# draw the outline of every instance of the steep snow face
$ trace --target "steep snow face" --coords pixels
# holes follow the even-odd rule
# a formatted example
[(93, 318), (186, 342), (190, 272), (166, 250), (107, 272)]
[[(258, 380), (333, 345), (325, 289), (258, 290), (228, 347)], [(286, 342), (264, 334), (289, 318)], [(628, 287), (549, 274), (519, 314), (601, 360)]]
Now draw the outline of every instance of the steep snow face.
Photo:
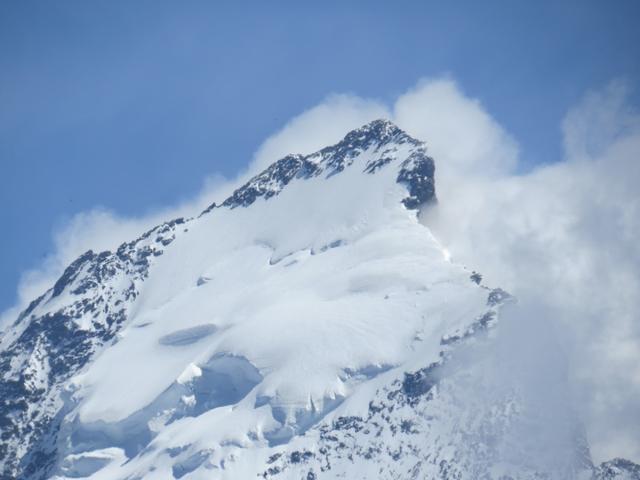
[[(461, 330), (486, 311), (487, 292), (469, 280), (469, 272), (446, 261), (441, 247), (403, 201), (411, 196), (410, 187), (397, 181), (401, 172), (408, 172), (418, 156), (427, 161), (423, 145), (399, 133), (399, 142), (388, 143), (358, 144), (347, 136), (348, 148), (321, 152), (288, 166), (298, 171), (286, 183), (281, 172), (273, 175), (285, 158), (234, 194), (226, 203), (190, 223), (188, 233), (180, 236), (153, 266), (138, 299), (132, 321), (120, 331), (117, 341), (70, 383), (78, 403), (78, 429), (106, 429), (154, 419), (156, 430), (141, 434), (147, 442), (169, 425), (205, 412), (199, 405), (207, 401), (210, 407), (235, 406), (223, 416), (231, 425), (248, 421), (252, 428), (243, 433), (266, 445), (280, 444), (303, 432), (350, 396), (359, 385), (406, 362), (414, 353), (425, 363), (439, 360), (441, 337)], [(228, 441), (219, 431), (207, 432), (207, 442), (217, 446)], [(210, 372), (223, 358), (228, 365), (216, 371), (228, 373), (229, 381), (223, 381)], [(146, 445), (118, 445), (134, 456)], [(188, 444), (197, 444), (197, 435)]]
[[(470, 344), (489, 341), (503, 305), (510, 302), (508, 293), (480, 286), (480, 276), (450, 262), (447, 254), (416, 217), (417, 207), (435, 200), (433, 160), (426, 155), (426, 146), (385, 121), (376, 121), (348, 134), (343, 141), (309, 156), (290, 155), (272, 165), (219, 204), (210, 206), (197, 218), (167, 222), (114, 252), (86, 253), (70, 266), (55, 286), (32, 304), (0, 340), (0, 426), (2, 430), (0, 478), (192, 478), (468, 478), (486, 477), (553, 478), (558, 471), (592, 475), (587, 449), (576, 435), (576, 454), (550, 472), (529, 459), (506, 465), (496, 451), (496, 438), (521, 415), (516, 391), (500, 397), (486, 409), (466, 410), (456, 401), (467, 378), (477, 378), (471, 365), (451, 368), (451, 362)], [(602, 475), (625, 470), (628, 464), (602, 466)]]

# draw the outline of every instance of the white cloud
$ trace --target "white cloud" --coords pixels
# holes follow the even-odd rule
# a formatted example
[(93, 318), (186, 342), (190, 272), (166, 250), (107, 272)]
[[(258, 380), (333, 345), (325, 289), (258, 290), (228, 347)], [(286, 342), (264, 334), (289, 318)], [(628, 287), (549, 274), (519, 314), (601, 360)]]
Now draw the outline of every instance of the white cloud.
[(613, 81), (602, 91), (594, 91), (587, 93), (581, 103), (573, 108), (566, 116), (562, 125), (564, 136), (564, 145), (568, 160), (586, 159), (592, 158), (601, 154), (617, 140), (625, 136), (632, 135), (640, 129), (640, 118), (632, 107), (628, 105), (629, 85), (620, 80)]
[(446, 79), (424, 80), (397, 99), (393, 109), (395, 122), (415, 138), (424, 139), (428, 144), (430, 153), (438, 160), (439, 175), (456, 175), (492, 176), (509, 173), (516, 167), (518, 151), (516, 143), (492, 118), (483, 108), (479, 101), (465, 96), (453, 81)]
[[(599, 461), (620, 455), (640, 462), (640, 443), (635, 426), (640, 423), (640, 328), (638, 313), (640, 309), (640, 196), (637, 189), (640, 182), (640, 116), (628, 106), (625, 85), (614, 82), (602, 92), (593, 92), (567, 114), (563, 124), (565, 159), (541, 159), (542, 166), (526, 174), (517, 173), (518, 144), (490, 115), (478, 100), (467, 97), (451, 79), (425, 80), (399, 97), (392, 106), (350, 95), (336, 95), (294, 118), (260, 146), (244, 178), (289, 153), (309, 153), (337, 141), (348, 131), (378, 117), (388, 117), (411, 134), (426, 141), (436, 161), (438, 206), (424, 214), (425, 222), (458, 261), (484, 273), (487, 284), (503, 286), (538, 308), (569, 359), (569, 375), (581, 412), (585, 419), (594, 457)], [(54, 237), (55, 253), (40, 271), (27, 276), (21, 285), (21, 302), (27, 302), (43, 290), (70, 260), (86, 249), (110, 248), (166, 218), (194, 213), (230, 190), (237, 182), (220, 181), (212, 187), (207, 185), (196, 199), (177, 207), (136, 219), (121, 218), (102, 209), (79, 215)], [(535, 318), (534, 307), (528, 308), (527, 319)]]

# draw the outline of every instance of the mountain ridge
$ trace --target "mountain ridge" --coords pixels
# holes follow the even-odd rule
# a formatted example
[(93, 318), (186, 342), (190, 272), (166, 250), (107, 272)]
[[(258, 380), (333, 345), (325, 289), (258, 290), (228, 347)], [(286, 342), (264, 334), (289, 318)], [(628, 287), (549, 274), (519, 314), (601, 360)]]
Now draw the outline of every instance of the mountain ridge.
[[(492, 339), (503, 309), (514, 300), (504, 291), (483, 286), (477, 274), (450, 263), (436, 239), (415, 218), (419, 207), (436, 202), (433, 159), (427, 155), (426, 146), (386, 120), (376, 120), (347, 134), (342, 141), (308, 155), (287, 155), (247, 181), (219, 205), (211, 204), (197, 217), (167, 221), (111, 252), (86, 252), (71, 264), (50, 289), (32, 303), (0, 337), (0, 478), (7, 478), (229, 478), (332, 478), (349, 472), (351, 478), (477, 478), (496, 469), (496, 451), (477, 430), (472, 413), (480, 413), (503, 430), (518, 417), (511, 410), (518, 397), (497, 399), (498, 413), (454, 409), (460, 385), (476, 373), (466, 364), (449, 371), (464, 350)], [(594, 468), (579, 436), (571, 458), (556, 466), (570, 478), (586, 473), (596, 479), (639, 478), (636, 464), (618, 459)], [(501, 466), (503, 474), (535, 479), (549, 467), (533, 459), (533, 466), (519, 472), (517, 464)], [(464, 426), (449, 425), (442, 411), (468, 419)], [(416, 447), (415, 438), (422, 438), (428, 445)], [(465, 445), (457, 445), (461, 438), (474, 438)]]
[[(258, 198), (263, 197), (268, 199), (277, 194), (294, 178), (307, 179), (325, 174), (326, 177), (337, 174), (349, 166), (355, 152), (364, 151), (376, 145), (376, 151), (392, 142), (396, 145), (409, 144), (419, 149), (414, 153), (412, 169), (402, 169), (396, 181), (405, 183), (409, 186), (410, 196), (405, 199), (407, 207), (414, 209), (425, 203), (435, 201), (434, 173), (435, 169), (433, 159), (426, 155), (426, 144), (411, 137), (388, 120), (378, 119), (350, 132), (338, 143), (308, 155), (290, 154), (275, 162), (252, 178), (222, 202), (220, 206), (233, 208), (250, 205)], [(383, 156), (374, 162), (366, 165), (365, 171), (372, 174), (392, 159)], [(214, 202), (199, 215), (205, 214), (218, 207)]]

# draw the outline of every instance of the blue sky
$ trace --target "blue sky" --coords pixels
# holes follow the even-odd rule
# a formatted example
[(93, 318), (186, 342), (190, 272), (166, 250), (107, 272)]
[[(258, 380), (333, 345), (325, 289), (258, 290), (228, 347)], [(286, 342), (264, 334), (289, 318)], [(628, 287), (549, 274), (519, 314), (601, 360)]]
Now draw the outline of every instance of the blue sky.
[[(1, 2), (0, 7), (0, 218), (3, 230), (0, 242), (0, 310), (12, 304), (21, 272), (37, 266), (52, 251), (52, 232), (76, 213), (101, 205), (123, 215), (139, 215), (194, 195), (208, 176), (218, 173), (230, 178), (248, 164), (259, 145), (294, 116), (323, 100), (330, 93), (343, 92), (390, 101), (425, 77), (451, 75), (468, 95), (481, 100), (486, 110), (520, 142), (523, 168), (559, 160), (562, 154), (560, 124), (568, 109), (590, 89), (598, 89), (619, 77), (635, 88), (640, 80), (639, 30), (640, 5), (637, 1), (497, 2), (278, 2), (227, 2), (94, 1), (30, 2)], [(638, 104), (637, 89), (630, 99)]]

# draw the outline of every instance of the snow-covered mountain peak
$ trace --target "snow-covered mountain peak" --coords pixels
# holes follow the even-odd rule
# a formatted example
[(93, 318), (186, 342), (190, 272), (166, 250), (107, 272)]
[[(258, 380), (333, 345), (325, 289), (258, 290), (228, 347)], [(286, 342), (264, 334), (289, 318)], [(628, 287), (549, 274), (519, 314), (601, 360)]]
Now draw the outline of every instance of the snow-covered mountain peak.
[[(0, 478), (185, 479), (453, 478), (559, 478), (528, 449), (525, 458), (496, 461), (522, 411), (515, 395), (493, 398), (490, 408), (466, 408), (464, 384), (477, 372), (467, 365), (450, 366), (451, 359), (470, 345), (490, 341), (502, 308), (512, 300), (506, 292), (481, 285), (481, 276), (451, 262), (439, 243), (417, 217), (418, 208), (435, 202), (434, 163), (423, 145), (386, 120), (377, 120), (347, 134), (343, 140), (309, 155), (288, 155), (249, 180), (218, 205), (212, 205), (196, 218), (168, 221), (112, 252), (87, 252), (71, 264), (56, 283), (25, 310), (0, 340)], [(579, 437), (559, 468), (597, 476)], [(628, 471), (627, 464), (618, 462), (601, 472)]]
[[(391, 162), (399, 161), (403, 164), (398, 168), (396, 182), (407, 184), (410, 194), (404, 201), (407, 208), (416, 208), (425, 203), (435, 201), (434, 176), (434, 164), (432, 159), (427, 156), (425, 144), (412, 138), (388, 120), (377, 120), (350, 132), (340, 142), (309, 155), (291, 154), (274, 163), (235, 191), (231, 196), (222, 202), (221, 206), (232, 208), (248, 206), (259, 198), (268, 199), (280, 193), (284, 187), (294, 180), (303, 180), (318, 177), (328, 178), (350, 167), (359, 167), (362, 173), (374, 174), (381, 168)], [(213, 204), (202, 213), (207, 213), (217, 206)], [(356, 160), (367, 159), (364, 163)]]
[(365, 150), (374, 144), (381, 146), (390, 143), (402, 143), (409, 142), (417, 145), (423, 143), (411, 137), (389, 120), (385, 119), (378, 119), (348, 133), (340, 144), (344, 144)]

